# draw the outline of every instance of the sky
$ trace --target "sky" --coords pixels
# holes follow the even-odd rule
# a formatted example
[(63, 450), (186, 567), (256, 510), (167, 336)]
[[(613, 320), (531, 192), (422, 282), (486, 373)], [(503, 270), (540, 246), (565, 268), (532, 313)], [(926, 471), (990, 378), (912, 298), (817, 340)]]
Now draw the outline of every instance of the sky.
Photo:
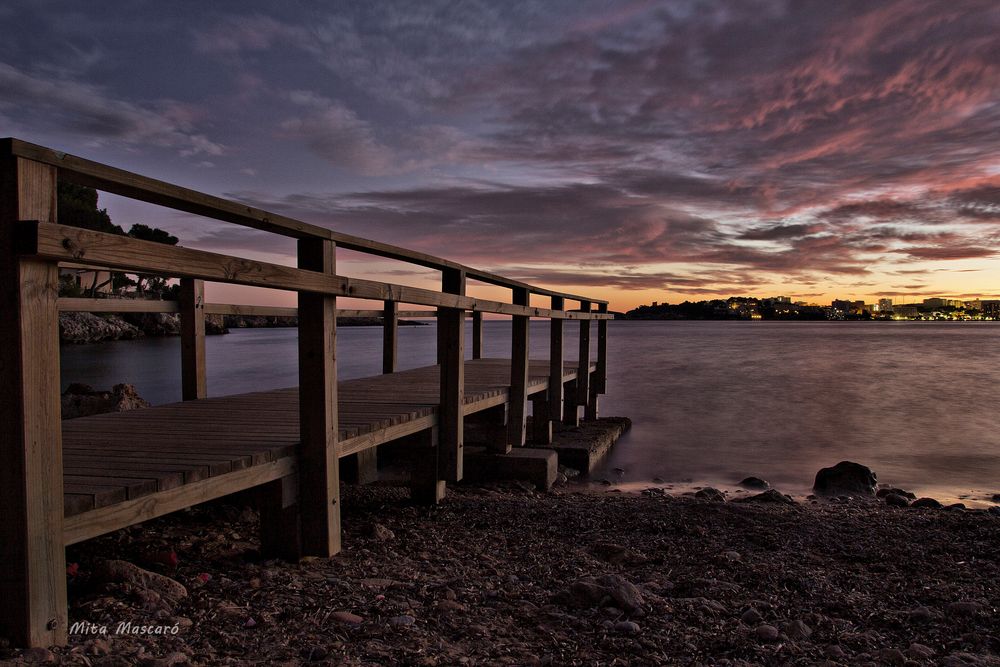
[[(993, 0), (823, 0), (438, 2), (252, 2), (175, 3), (111, 0), (93, 3), (8, 0), (0, 8), (0, 133), (251, 204), (345, 232), (421, 250), (533, 283), (611, 300), (612, 309), (733, 295), (786, 295), (809, 302), (889, 296), (905, 302), (933, 295), (963, 297), (1000, 295), (1000, 4)], [(101, 201), (117, 224), (141, 222), (170, 229), (187, 246), (292, 264), (294, 243), (282, 238), (103, 195)], [(439, 279), (430, 271), (340, 252), (338, 273), (427, 287)], [(266, 295), (254, 302), (286, 303), (288, 296)], [(215, 292), (247, 303), (250, 292)]]

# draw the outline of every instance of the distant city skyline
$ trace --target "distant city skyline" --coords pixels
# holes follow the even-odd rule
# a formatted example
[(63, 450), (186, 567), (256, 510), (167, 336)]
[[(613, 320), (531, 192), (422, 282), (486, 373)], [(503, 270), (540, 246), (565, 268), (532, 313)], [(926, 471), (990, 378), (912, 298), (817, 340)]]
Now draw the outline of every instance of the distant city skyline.
[[(65, 0), (9, 0), (0, 10), (6, 32), (0, 47), (0, 132), (361, 236), (397, 243), (531, 282), (608, 299), (619, 310), (656, 299), (707, 298), (740, 292), (787, 293), (802, 299), (996, 295), (1000, 280), (1000, 13), (995, 0), (793, 1), (785, 0), (573, 1), (480, 3), (374, 1), (311, 6), (300, 3), (102, 3), (100, 12)], [(289, 264), (294, 244), (106, 195), (101, 201), (119, 224), (139, 222), (166, 229), (191, 246)], [(440, 276), (388, 261), (366, 262), (344, 252), (340, 272), (420, 286), (435, 286)], [(242, 301), (238, 287), (210, 286), (210, 299)], [(509, 298), (509, 291), (474, 286), (475, 295)], [(295, 298), (286, 293), (266, 298), (286, 304)]]

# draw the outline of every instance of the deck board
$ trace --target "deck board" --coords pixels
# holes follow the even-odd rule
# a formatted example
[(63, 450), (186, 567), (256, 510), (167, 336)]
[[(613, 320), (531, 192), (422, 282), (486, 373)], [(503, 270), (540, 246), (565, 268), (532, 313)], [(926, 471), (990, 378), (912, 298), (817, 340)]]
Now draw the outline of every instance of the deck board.
[[(290, 388), (182, 402), (133, 411), (63, 421), (64, 476), (64, 512), (67, 517), (273, 462), (293, 455), (298, 441), (298, 388)], [(440, 367), (430, 366), (400, 372), (338, 382), (340, 457), (428, 428), (436, 419)], [(479, 359), (466, 362), (464, 408), (466, 415), (506, 402), (509, 391), (510, 361), (506, 359)], [(549, 376), (548, 361), (530, 361), (528, 394), (546, 390)], [(565, 363), (564, 381), (575, 379), (577, 371), (575, 362)]]

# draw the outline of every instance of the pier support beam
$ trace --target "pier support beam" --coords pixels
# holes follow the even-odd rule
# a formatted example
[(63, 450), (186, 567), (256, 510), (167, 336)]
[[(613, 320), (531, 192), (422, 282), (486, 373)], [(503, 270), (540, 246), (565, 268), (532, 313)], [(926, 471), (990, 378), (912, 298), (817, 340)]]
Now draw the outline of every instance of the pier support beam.
[[(590, 399), (590, 371), (591, 351), (590, 346), (591, 320), (585, 319), (580, 321), (578, 376), (575, 401), (578, 406), (587, 406)], [(591, 302), (580, 300), (580, 310), (584, 312), (591, 312)]]
[(548, 395), (548, 391), (535, 394), (532, 398), (532, 434), (531, 439), (533, 444), (542, 444), (546, 445), (551, 444), (553, 432), (552, 421), (550, 415), (550, 400)]
[[(525, 446), (528, 396), (527, 395), (529, 376), (529, 316), (512, 316), (512, 347), (509, 400), (510, 409), (508, 420), (508, 442), (513, 448)], [(525, 306), (529, 305), (529, 291), (524, 288), (513, 288), (513, 304)]]
[(207, 388), (205, 338), (204, 281), (190, 278), (182, 278), (180, 282), (180, 291), (178, 296), (181, 330), (182, 395), (184, 401), (207, 398)]
[[(564, 355), (564, 321), (559, 318), (551, 318), (550, 322), (549, 385), (547, 393), (549, 401), (548, 414), (550, 420), (556, 421), (560, 420), (563, 408), (564, 390), (562, 378), (564, 373), (563, 365)], [(566, 307), (564, 297), (554, 296), (551, 299), (551, 309), (556, 310), (562, 310)]]
[(11, 155), (9, 144), (0, 144), (0, 306), (0, 451), (0, 505), (4, 514), (0, 527), (0, 633), (18, 646), (39, 647), (66, 643), (68, 625), (63, 522), (63, 473), (61, 427), (58, 314), (57, 307), (59, 272), (56, 263), (18, 259), (14, 231), (19, 220), (56, 221), (56, 168)]
[[(597, 321), (597, 367), (592, 377), (589, 397), (585, 413), (585, 419), (592, 421), (597, 419), (599, 415), (599, 395), (606, 394), (607, 376), (607, 341), (608, 321), (603, 319)], [(608, 308), (607, 304), (598, 304), (598, 312), (607, 313)]]
[(411, 499), (414, 503), (424, 505), (435, 505), (440, 503), (446, 495), (446, 483), (442, 478), (439, 467), (440, 460), (439, 451), (440, 442), (438, 428), (434, 427), (408, 437), (407, 444), (413, 447), (413, 464), (411, 468), (411, 478), (410, 487)]
[(480, 311), (474, 311), (472, 314), (472, 359), (483, 359), (483, 313)]
[(299, 486), (297, 476), (288, 476), (263, 485), (257, 488), (257, 500), (260, 516), (260, 531), (261, 553), (264, 558), (278, 558), (292, 562), (297, 561), (301, 555), (300, 534), (300, 515), (301, 507), (299, 503), (298, 490)]
[(398, 364), (398, 303), (394, 301), (385, 301), (383, 311), (383, 374), (392, 373), (396, 372)]
[(563, 403), (562, 420), (562, 426), (571, 428), (579, 425), (579, 407), (576, 401), (577, 389), (578, 383), (576, 379), (566, 383), (564, 389), (566, 397)]
[[(300, 437), (299, 500), (302, 554), (326, 557), (339, 553), (341, 545), (339, 461), (337, 456), (338, 418), (336, 347), (336, 298), (314, 293), (300, 292), (299, 297), (299, 374)], [(335, 273), (335, 243), (321, 239), (299, 239), (298, 244), (299, 268), (331, 274)]]
[[(446, 481), (459, 482), (463, 476), (464, 418), (464, 310), (457, 308), (443, 308), (438, 308), (438, 355), (440, 367), (440, 400), (438, 417), (439, 435), (438, 452), (442, 459), (439, 463), (439, 470)], [(466, 274), (462, 270), (447, 268), (442, 270), (442, 292), (464, 295), (466, 288)]]

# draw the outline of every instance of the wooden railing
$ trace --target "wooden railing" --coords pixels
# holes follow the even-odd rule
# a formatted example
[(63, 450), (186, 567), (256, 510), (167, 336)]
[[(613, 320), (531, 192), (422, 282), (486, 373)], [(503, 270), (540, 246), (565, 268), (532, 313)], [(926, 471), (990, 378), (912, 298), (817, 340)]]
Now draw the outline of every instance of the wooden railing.
[[(340, 550), (337, 449), (336, 297), (350, 297), (381, 302), (381, 310), (340, 311), (341, 315), (383, 317), (384, 334), (383, 371), (396, 371), (398, 318), (436, 316), (440, 373), (437, 479), (462, 479), (465, 315), (473, 314), (473, 358), (483, 357), (483, 313), (512, 316), (513, 328), (507, 447), (524, 445), (527, 413), (529, 318), (550, 319), (550, 386), (547, 401), (534, 403), (549, 430), (553, 420), (578, 421), (580, 407), (594, 417), (598, 394), (604, 391), (607, 365), (607, 301), (537, 287), (439, 257), (349, 235), (17, 140), (0, 140), (0, 368), (0, 502), (5, 516), (0, 525), (0, 594), (0, 630), (29, 646), (61, 643), (66, 637), (64, 563), (58, 316), (60, 309), (105, 312), (176, 312), (181, 315), (183, 399), (205, 398), (205, 314), (298, 315), (300, 396), (299, 503), (309, 510), (301, 513), (301, 549), (303, 554), (329, 556)], [(130, 198), (297, 239), (298, 265), (293, 267), (182, 247), (165, 245), (56, 224), (56, 185), (61, 179)], [(58, 299), (60, 262), (181, 279), (179, 301)], [(338, 247), (441, 271), (441, 290), (432, 290), (339, 275), (335, 255)], [(205, 304), (204, 281), (288, 290), (298, 293), (298, 309), (267, 306)], [(579, 370), (575, 388), (563, 397), (563, 319), (580, 322)], [(474, 298), (465, 294), (469, 279), (512, 290), (510, 302)], [(598, 321), (597, 371), (591, 379), (590, 321)], [(529, 305), (532, 294), (550, 298), (549, 309)], [(437, 310), (399, 311), (400, 302)], [(579, 309), (566, 309), (566, 301), (577, 301)]]

